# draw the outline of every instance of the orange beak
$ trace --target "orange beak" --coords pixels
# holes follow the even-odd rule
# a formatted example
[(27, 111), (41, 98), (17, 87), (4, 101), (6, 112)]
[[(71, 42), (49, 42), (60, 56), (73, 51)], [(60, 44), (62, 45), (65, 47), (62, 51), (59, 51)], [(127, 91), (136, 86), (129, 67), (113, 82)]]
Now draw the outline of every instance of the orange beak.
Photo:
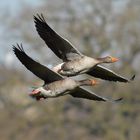
[(115, 62), (116, 62), (120, 59), (113, 57), (111, 57), (112, 63)]
[(41, 92), (37, 90), (33, 90), (30, 94), (31, 95), (35, 95), (40, 93)]
[(94, 86), (98, 84), (99, 84), (99, 82), (95, 80), (91, 80), (91, 85)]

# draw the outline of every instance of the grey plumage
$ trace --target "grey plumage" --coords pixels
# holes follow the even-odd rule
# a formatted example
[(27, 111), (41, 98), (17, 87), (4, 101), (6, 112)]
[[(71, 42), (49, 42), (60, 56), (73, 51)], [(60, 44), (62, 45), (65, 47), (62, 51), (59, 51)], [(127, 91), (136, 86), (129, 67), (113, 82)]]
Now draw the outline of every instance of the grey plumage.
[[(23, 49), (22, 45), (18, 45), (17, 43), (17, 46), (13, 46), (13, 50), (15, 54), (22, 64), (29, 70), (37, 76), (44, 81), (44, 85), (43, 87), (48, 85), (48, 88), (50, 88), (49, 84), (53, 84), (53, 83), (58, 81), (59, 82), (60, 80), (60, 85), (58, 86), (58, 85), (56, 86), (62, 88), (61, 87), (61, 83), (63, 79), (64, 81), (64, 78), (60, 75), (54, 72), (48, 68), (35, 61), (30, 57), (27, 55)], [(121, 100), (123, 98), (120, 98), (116, 100), (112, 100), (99, 96), (92, 92), (90, 92), (87, 90), (78, 86), (74, 87), (72, 90), (68, 89), (71, 90), (67, 93), (73, 96), (74, 97), (87, 99), (91, 100), (104, 101), (109, 101), (113, 102)], [(40, 93), (40, 97), (47, 98), (41, 94)], [(71, 83), (70, 81), (67, 85), (67, 86), (70, 85), (71, 87)], [(36, 97), (37, 99), (39, 98), (37, 97)]]
[[(56, 33), (47, 23), (44, 18), (42, 14), (41, 15), (37, 14), (37, 16), (34, 16), (34, 20), (36, 28), (37, 31), (39, 35), (45, 42), (50, 49), (61, 59), (65, 62), (71, 61), (75, 59), (79, 59), (84, 56), (68, 41)], [(66, 75), (72, 76), (77, 75), (82, 73), (86, 73), (97, 78), (102, 78), (100, 79), (107, 80), (117, 82), (129, 82), (135, 78), (128, 79), (100, 65), (97, 65), (92, 68), (86, 70), (82, 72), (75, 72), (74, 70), (72, 71), (66, 71), (66, 74), (65, 73), (61, 73), (61, 74)], [(131, 76), (134, 77), (135, 77), (135, 75)]]

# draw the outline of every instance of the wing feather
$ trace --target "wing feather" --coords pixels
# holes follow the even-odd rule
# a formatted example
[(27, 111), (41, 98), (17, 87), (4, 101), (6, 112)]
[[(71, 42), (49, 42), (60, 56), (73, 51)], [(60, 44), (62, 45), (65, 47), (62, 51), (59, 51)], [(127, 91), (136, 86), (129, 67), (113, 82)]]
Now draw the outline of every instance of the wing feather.
[(120, 82), (129, 82), (133, 80), (134, 80), (135, 76), (134, 74), (131, 79), (128, 79), (116, 73), (111, 70), (104, 67), (100, 65), (95, 66), (94, 68), (87, 72), (87, 74), (88, 74), (97, 78), (100, 78), (106, 80), (117, 82), (117, 81)]
[(34, 20), (36, 29), (40, 37), (44, 40), (47, 45), (55, 54), (58, 57), (64, 61), (72, 60), (78, 57), (81, 57), (82, 54), (73, 46), (70, 42), (59, 35), (48, 25), (43, 16), (43, 14), (39, 15), (38, 13), (37, 16), (34, 16)]
[(16, 56), (25, 67), (34, 74), (41, 79), (45, 81), (45, 83), (49, 83), (54, 81), (63, 79), (62, 76), (61, 76), (58, 74), (54, 72), (48, 68), (43, 65), (42, 65), (34, 60), (26, 54), (22, 46), (22, 43), (21, 45), (17, 44), (17, 47), (13, 45), (13, 50)]
[(102, 101), (107, 102), (105, 101), (110, 102), (117, 102), (122, 100), (124, 98), (120, 98), (113, 100), (114, 99), (110, 99), (103, 97), (102, 97), (86, 89), (82, 87), (79, 87), (71, 93), (69, 94), (72, 96), (78, 98), (82, 98), (90, 100)]

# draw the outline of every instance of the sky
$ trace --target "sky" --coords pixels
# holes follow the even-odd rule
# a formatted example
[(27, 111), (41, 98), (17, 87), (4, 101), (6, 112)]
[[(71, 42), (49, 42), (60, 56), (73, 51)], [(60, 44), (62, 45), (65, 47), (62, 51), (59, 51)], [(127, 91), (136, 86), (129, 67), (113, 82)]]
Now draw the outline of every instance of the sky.
[(24, 3), (23, 2), (28, 5), (35, 6), (37, 6), (41, 4), (43, 2), (40, 0), (10, 0), (12, 1), (8, 0), (2, 0), (0, 5), (0, 9), (3, 9), (1, 11), (5, 12), (7, 9), (11, 11), (9, 12), (15, 13), (21, 8), (22, 4), (20, 3)]
[[(10, 13), (10, 16), (14, 16), (17, 15), (18, 11), (22, 8), (23, 4), (25, 4), (29, 6), (34, 7), (41, 5), (43, 2), (43, 0), (1, 0), (0, 7), (2, 15), (3, 14), (8, 13), (6, 12)], [(12, 53), (7, 53), (7, 50), (6, 49), (8, 48), (2, 47), (6, 45), (4, 40), (2, 38), (3, 35), (2, 32), (3, 34), (2, 30), (4, 29), (5, 25), (2, 25), (2, 21), (0, 24), (0, 64), (5, 60), (8, 66), (10, 66), (10, 64), (12, 65), (13, 58), (11, 54)], [(7, 41), (7, 43), (6, 41), (7, 45), (11, 43)]]

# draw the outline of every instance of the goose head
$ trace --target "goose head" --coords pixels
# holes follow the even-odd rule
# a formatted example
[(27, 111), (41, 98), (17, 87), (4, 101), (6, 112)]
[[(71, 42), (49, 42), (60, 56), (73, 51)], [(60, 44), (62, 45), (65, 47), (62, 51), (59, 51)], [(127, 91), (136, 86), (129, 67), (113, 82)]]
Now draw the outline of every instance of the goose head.
[(99, 82), (95, 80), (91, 79), (84, 79), (86, 80), (82, 80), (78, 81), (80, 87), (81, 86), (85, 86), (83, 85), (90, 86), (94, 86), (98, 84), (99, 84)]
[(39, 100), (43, 98), (44, 99), (48, 98), (45, 96), (47, 91), (42, 87), (37, 87), (39, 88), (33, 88), (33, 89), (29, 95), (37, 100)]
[(43, 92), (43, 87), (37, 87), (39, 88), (34, 88), (30, 94), (35, 95), (35, 94), (39, 94)]
[(119, 59), (111, 56), (107, 56), (102, 58), (97, 58), (97, 60), (98, 60), (102, 63), (113, 63), (118, 61)]

